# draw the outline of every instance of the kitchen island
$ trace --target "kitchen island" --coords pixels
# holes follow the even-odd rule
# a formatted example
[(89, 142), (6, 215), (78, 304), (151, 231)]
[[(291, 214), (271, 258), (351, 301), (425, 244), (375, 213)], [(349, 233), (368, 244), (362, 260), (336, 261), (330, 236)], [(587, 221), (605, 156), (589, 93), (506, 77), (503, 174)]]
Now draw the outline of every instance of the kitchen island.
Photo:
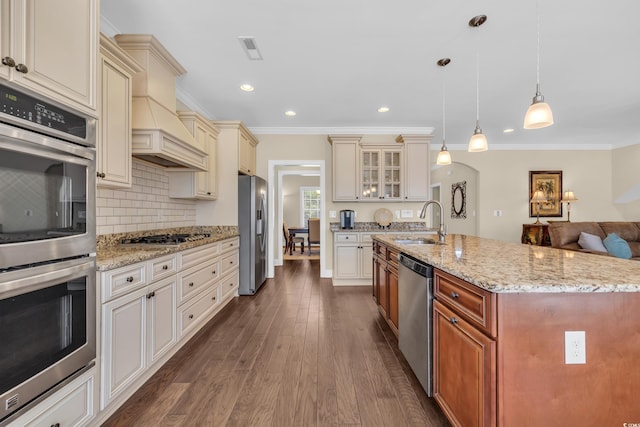
[[(640, 422), (640, 271), (635, 262), (609, 257), (458, 235), (447, 236), (446, 244), (398, 244), (399, 235), (375, 235), (374, 241), (434, 266), (434, 396), (454, 425), (531, 425), (621, 425)], [(565, 336), (571, 339), (573, 331), (584, 332), (584, 352), (580, 351), (579, 342), (565, 354)], [(567, 363), (581, 353), (587, 354), (583, 363)]]

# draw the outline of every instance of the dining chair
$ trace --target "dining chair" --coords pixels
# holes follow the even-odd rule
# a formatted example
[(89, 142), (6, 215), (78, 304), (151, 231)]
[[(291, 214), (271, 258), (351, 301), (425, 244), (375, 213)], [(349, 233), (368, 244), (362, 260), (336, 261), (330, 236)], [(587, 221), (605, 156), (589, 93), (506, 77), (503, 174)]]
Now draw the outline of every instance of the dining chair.
[(308, 253), (310, 256), (311, 248), (311, 244), (320, 244), (320, 218), (310, 218), (308, 221), (308, 227), (309, 231), (308, 236)]
[(296, 243), (300, 243), (301, 247), (301, 254), (304, 253), (304, 237), (296, 237), (291, 235), (287, 226), (283, 221), (283, 232), (286, 245), (285, 248), (285, 253), (288, 249), (290, 256), (295, 248)]

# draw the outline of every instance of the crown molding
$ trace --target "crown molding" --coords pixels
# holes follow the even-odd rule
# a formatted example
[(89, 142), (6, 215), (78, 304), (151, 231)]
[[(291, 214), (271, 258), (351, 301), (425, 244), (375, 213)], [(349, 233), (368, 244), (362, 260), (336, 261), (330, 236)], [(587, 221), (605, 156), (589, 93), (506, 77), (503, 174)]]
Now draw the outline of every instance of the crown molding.
[(434, 131), (434, 127), (248, 127), (254, 135), (327, 135), (332, 134), (349, 135), (353, 134), (382, 135), (408, 134), (417, 135), (432, 135)]

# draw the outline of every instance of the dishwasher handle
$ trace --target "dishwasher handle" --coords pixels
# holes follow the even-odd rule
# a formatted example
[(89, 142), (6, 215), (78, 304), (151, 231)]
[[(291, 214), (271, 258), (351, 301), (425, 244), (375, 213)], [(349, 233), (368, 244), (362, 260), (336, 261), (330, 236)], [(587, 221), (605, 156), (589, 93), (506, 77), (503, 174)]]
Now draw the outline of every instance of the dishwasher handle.
[(433, 267), (406, 254), (400, 253), (398, 257), (399, 264), (404, 266), (423, 277), (429, 278), (433, 278)]

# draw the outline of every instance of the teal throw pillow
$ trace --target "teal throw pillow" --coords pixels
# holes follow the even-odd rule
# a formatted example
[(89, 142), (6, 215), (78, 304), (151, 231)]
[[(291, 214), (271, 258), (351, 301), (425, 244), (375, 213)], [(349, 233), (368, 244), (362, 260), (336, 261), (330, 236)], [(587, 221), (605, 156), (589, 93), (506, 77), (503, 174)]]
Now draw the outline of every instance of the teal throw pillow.
[(603, 241), (603, 243), (606, 248), (608, 253), (615, 256), (620, 258), (629, 259), (633, 256), (630, 248), (627, 242), (616, 234), (611, 232)]

